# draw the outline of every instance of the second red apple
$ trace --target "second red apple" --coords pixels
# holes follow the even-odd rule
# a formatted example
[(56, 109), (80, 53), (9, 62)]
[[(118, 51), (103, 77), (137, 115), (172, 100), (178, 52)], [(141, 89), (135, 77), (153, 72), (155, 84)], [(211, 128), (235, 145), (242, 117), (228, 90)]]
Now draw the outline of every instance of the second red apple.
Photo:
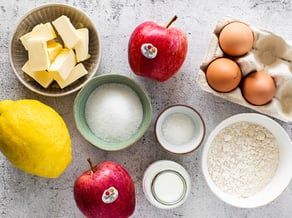
[(134, 184), (132, 179), (126, 170), (120, 165), (114, 162), (106, 161), (93, 166), (89, 158), (88, 160), (91, 169), (86, 171), (76, 179), (73, 190), (75, 202), (80, 210), (86, 217), (91, 218), (127, 218), (133, 214), (136, 205), (135, 190)]

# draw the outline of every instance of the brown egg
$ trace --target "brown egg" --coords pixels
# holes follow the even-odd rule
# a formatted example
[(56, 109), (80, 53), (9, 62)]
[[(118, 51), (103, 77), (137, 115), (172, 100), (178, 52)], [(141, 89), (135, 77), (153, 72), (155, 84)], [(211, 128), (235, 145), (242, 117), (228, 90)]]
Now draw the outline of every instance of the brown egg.
[(244, 98), (250, 103), (254, 105), (264, 105), (270, 102), (272, 99), (275, 93), (276, 89), (275, 83), (272, 77), (268, 74), (264, 72), (255, 72), (248, 74), (244, 79), (242, 85), (242, 93)]
[(237, 63), (230, 59), (226, 58), (218, 58), (211, 62), (208, 67), (206, 71), (206, 78), (209, 85), (215, 90), (219, 92), (227, 92), (231, 91), (236, 88), (239, 84), (242, 76), (241, 75), (241, 71)]
[(225, 53), (231, 56), (241, 56), (245, 54), (251, 50), (254, 40), (254, 38), (253, 33), (249, 26), (241, 22), (234, 22), (227, 24), (222, 30), (219, 35), (219, 44), (224, 53)]

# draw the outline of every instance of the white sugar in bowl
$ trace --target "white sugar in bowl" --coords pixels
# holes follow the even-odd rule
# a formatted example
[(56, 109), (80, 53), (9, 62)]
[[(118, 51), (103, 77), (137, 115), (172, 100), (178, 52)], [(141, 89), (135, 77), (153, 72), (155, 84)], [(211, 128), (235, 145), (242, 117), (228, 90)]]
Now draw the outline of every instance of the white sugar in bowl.
[(291, 180), (292, 176), (292, 143), (290, 137), (280, 124), (267, 116), (255, 113), (242, 113), (230, 117), (221, 122), (210, 134), (204, 146), (202, 154), (202, 168), (203, 174), (208, 185), (212, 192), (221, 200), (233, 206), (241, 208), (253, 208), (265, 205), (276, 199), (285, 189)]

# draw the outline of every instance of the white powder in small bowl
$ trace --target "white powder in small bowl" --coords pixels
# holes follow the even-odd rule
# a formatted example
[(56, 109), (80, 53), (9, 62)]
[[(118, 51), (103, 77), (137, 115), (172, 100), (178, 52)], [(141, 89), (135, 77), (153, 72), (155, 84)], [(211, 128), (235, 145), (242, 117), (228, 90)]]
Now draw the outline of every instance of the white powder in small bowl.
[(250, 122), (242, 122), (244, 121), (232, 124), (222, 129), (211, 143), (207, 161), (208, 169), (210, 175), (214, 183), (223, 191), (231, 195), (243, 198), (251, 196), (260, 191), (271, 181), (277, 169), (279, 160), (279, 147), (273, 134), (263, 126), (257, 125)]
[(117, 83), (108, 83), (100, 86), (93, 91), (89, 97), (86, 104), (85, 109), (85, 114), (87, 122), (89, 127), (96, 136), (105, 141), (110, 142), (118, 142), (126, 140), (132, 136), (136, 132), (140, 125), (142, 121), (143, 117), (143, 109), (142, 104), (136, 92), (126, 85)]
[(194, 122), (191, 117), (183, 113), (176, 112), (176, 113), (171, 114), (167, 117), (165, 119), (162, 125), (162, 132), (165, 139), (167, 141), (172, 144), (177, 145), (182, 145), (187, 143), (194, 138), (195, 134), (195, 126)]

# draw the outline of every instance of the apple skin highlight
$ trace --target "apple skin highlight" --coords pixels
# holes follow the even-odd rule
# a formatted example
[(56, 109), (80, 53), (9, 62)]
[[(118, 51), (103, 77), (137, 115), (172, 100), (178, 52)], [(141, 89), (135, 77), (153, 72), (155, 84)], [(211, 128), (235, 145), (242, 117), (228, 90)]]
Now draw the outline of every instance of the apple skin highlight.
[[(74, 198), (77, 205), (80, 210), (86, 217), (91, 218), (99, 218), (97, 217), (110, 218), (114, 217), (117, 218), (126, 218), (132, 215), (135, 209), (136, 202), (135, 193), (135, 189), (134, 184), (132, 179), (126, 170), (120, 165), (114, 162), (103, 162), (93, 167), (85, 172), (77, 178), (74, 184)], [(103, 200), (103, 196), (106, 190), (107, 190), (111, 187), (114, 187), (118, 193), (118, 197), (110, 203), (105, 203)]]
[[(135, 74), (153, 79), (162, 82), (167, 80), (175, 74), (180, 68), (185, 60), (188, 48), (188, 43), (187, 38), (184, 32), (177, 28), (173, 27), (169, 27), (170, 24), (166, 26), (162, 26), (155, 23), (156, 22), (147, 21), (137, 26), (134, 30), (129, 40), (128, 47), (128, 58), (129, 64), (132, 70)], [(152, 59), (146, 58), (141, 52), (141, 46), (145, 43), (150, 43), (157, 48), (157, 56)]]

